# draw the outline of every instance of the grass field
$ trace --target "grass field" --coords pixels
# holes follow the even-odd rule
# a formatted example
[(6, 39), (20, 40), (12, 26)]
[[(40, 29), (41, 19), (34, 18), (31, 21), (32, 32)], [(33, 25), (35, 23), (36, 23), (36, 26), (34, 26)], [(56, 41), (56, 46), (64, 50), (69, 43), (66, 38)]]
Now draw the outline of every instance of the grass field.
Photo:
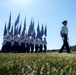
[(31, 54), (30, 52), (30, 54), (24, 53), (11, 53), (13, 54), (9, 53), (0, 53), (0, 75), (76, 75), (76, 54), (72, 54), (62, 53), (60, 54), (56, 52), (54, 53), (42, 53), (34, 54), (36, 53)]

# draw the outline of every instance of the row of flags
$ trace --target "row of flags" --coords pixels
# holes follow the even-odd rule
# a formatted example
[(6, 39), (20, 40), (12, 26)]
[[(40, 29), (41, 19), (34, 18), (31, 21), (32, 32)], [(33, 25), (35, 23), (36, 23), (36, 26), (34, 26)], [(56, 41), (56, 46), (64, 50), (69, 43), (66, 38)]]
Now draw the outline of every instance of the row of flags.
[(36, 38), (36, 37), (41, 39), (43, 36), (47, 37), (47, 27), (46, 25), (44, 29), (43, 23), (41, 28), (40, 30), (39, 23), (38, 21), (37, 31), (35, 31), (34, 25), (34, 21), (31, 20), (29, 27), (28, 32), (26, 32), (26, 17), (24, 20), (24, 26), (22, 30), (22, 21), (20, 25), (19, 23), (20, 19), (20, 13), (19, 13), (17, 18), (14, 24), (15, 25), (11, 25), (11, 13), (10, 13), (8, 25), (7, 26), (5, 22), (4, 32), (3, 36), (7, 36), (9, 32), (11, 36), (16, 36), (18, 33), (20, 36), (24, 36), (25, 35), (29, 37), (32, 36), (35, 38)]

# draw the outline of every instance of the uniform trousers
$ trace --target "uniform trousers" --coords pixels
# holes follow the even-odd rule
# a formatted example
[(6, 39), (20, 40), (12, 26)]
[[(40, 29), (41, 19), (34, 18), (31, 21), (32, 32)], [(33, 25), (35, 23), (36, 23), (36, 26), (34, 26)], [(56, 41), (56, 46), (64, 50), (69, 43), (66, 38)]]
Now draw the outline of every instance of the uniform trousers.
[(18, 52), (18, 48), (19, 50), (18, 46), (18, 42), (15, 42), (15, 52)]
[(27, 43), (27, 53), (31, 52), (30, 51), (30, 45), (31, 44)]
[(21, 52), (24, 52), (25, 50), (25, 43), (21, 43)]
[(31, 53), (33, 53), (34, 49), (34, 44), (31, 44)]
[(15, 47), (13, 44), (11, 47), (11, 52), (14, 53)]
[(6, 45), (3, 45), (1, 50), (2, 52), (6, 52)]
[(20, 44), (18, 48), (20, 49), (18, 49), (19, 51), (18, 50), (19, 53), (22, 52), (22, 48)]
[(44, 45), (44, 52), (46, 52), (47, 47), (48, 46)]
[(27, 52), (27, 43), (25, 43), (25, 52)]
[(39, 52), (38, 51), (38, 45), (36, 43), (35, 48), (35, 53)]
[(11, 44), (12, 43), (8, 42), (6, 44), (6, 52), (10, 52), (11, 50)]
[(39, 52), (42, 52), (43, 48), (43, 47), (40, 43)]
[(67, 39), (68, 39), (66, 34), (64, 34), (61, 36), (65, 39), (63, 39), (63, 44), (59, 52), (59, 53), (63, 52), (64, 47), (66, 47), (68, 53), (70, 53), (70, 50), (69, 45)]

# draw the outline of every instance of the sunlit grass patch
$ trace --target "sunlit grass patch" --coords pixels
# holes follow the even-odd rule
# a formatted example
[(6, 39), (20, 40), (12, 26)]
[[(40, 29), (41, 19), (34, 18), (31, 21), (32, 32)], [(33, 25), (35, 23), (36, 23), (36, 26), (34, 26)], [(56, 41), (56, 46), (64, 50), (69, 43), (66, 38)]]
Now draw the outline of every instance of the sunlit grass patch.
[(74, 54), (62, 53), (60, 54), (56, 52), (57, 53), (36, 53), (38, 54), (32, 53), (27, 54), (29, 53), (15, 53), (17, 54), (13, 53), (12, 54), (10, 53), (0, 53), (0, 75), (75, 75), (76, 73), (76, 55)]

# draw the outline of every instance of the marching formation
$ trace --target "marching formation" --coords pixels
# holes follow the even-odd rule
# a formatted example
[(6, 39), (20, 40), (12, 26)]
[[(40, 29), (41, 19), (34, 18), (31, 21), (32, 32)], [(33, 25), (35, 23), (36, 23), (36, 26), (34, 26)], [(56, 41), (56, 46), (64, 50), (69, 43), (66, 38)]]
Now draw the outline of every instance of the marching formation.
[(40, 52), (38, 53), (42, 52), (46, 52), (47, 48), (47, 43), (46, 39), (47, 33), (47, 29), (46, 25), (44, 30), (43, 23), (40, 31), (39, 23), (38, 22), (37, 33), (36, 32), (34, 28), (34, 21), (31, 20), (31, 22), (29, 26), (28, 32), (27, 34), (26, 27), (26, 17), (24, 21), (24, 26), (22, 31), (22, 22), (19, 26), (20, 13), (18, 16), (14, 24), (14, 25), (11, 26), (11, 14), (10, 14), (9, 18), (9, 22), (7, 27), (5, 22), (5, 25), (3, 39), (2, 47), (1, 51), (3, 52), (7, 52), (5, 53), (9, 52), (14, 53), (18, 53), (16, 52), (21, 53), (21, 52), (24, 53), (28, 52), (26, 53), (32, 52), (30, 53), (36, 52), (34, 53)]

